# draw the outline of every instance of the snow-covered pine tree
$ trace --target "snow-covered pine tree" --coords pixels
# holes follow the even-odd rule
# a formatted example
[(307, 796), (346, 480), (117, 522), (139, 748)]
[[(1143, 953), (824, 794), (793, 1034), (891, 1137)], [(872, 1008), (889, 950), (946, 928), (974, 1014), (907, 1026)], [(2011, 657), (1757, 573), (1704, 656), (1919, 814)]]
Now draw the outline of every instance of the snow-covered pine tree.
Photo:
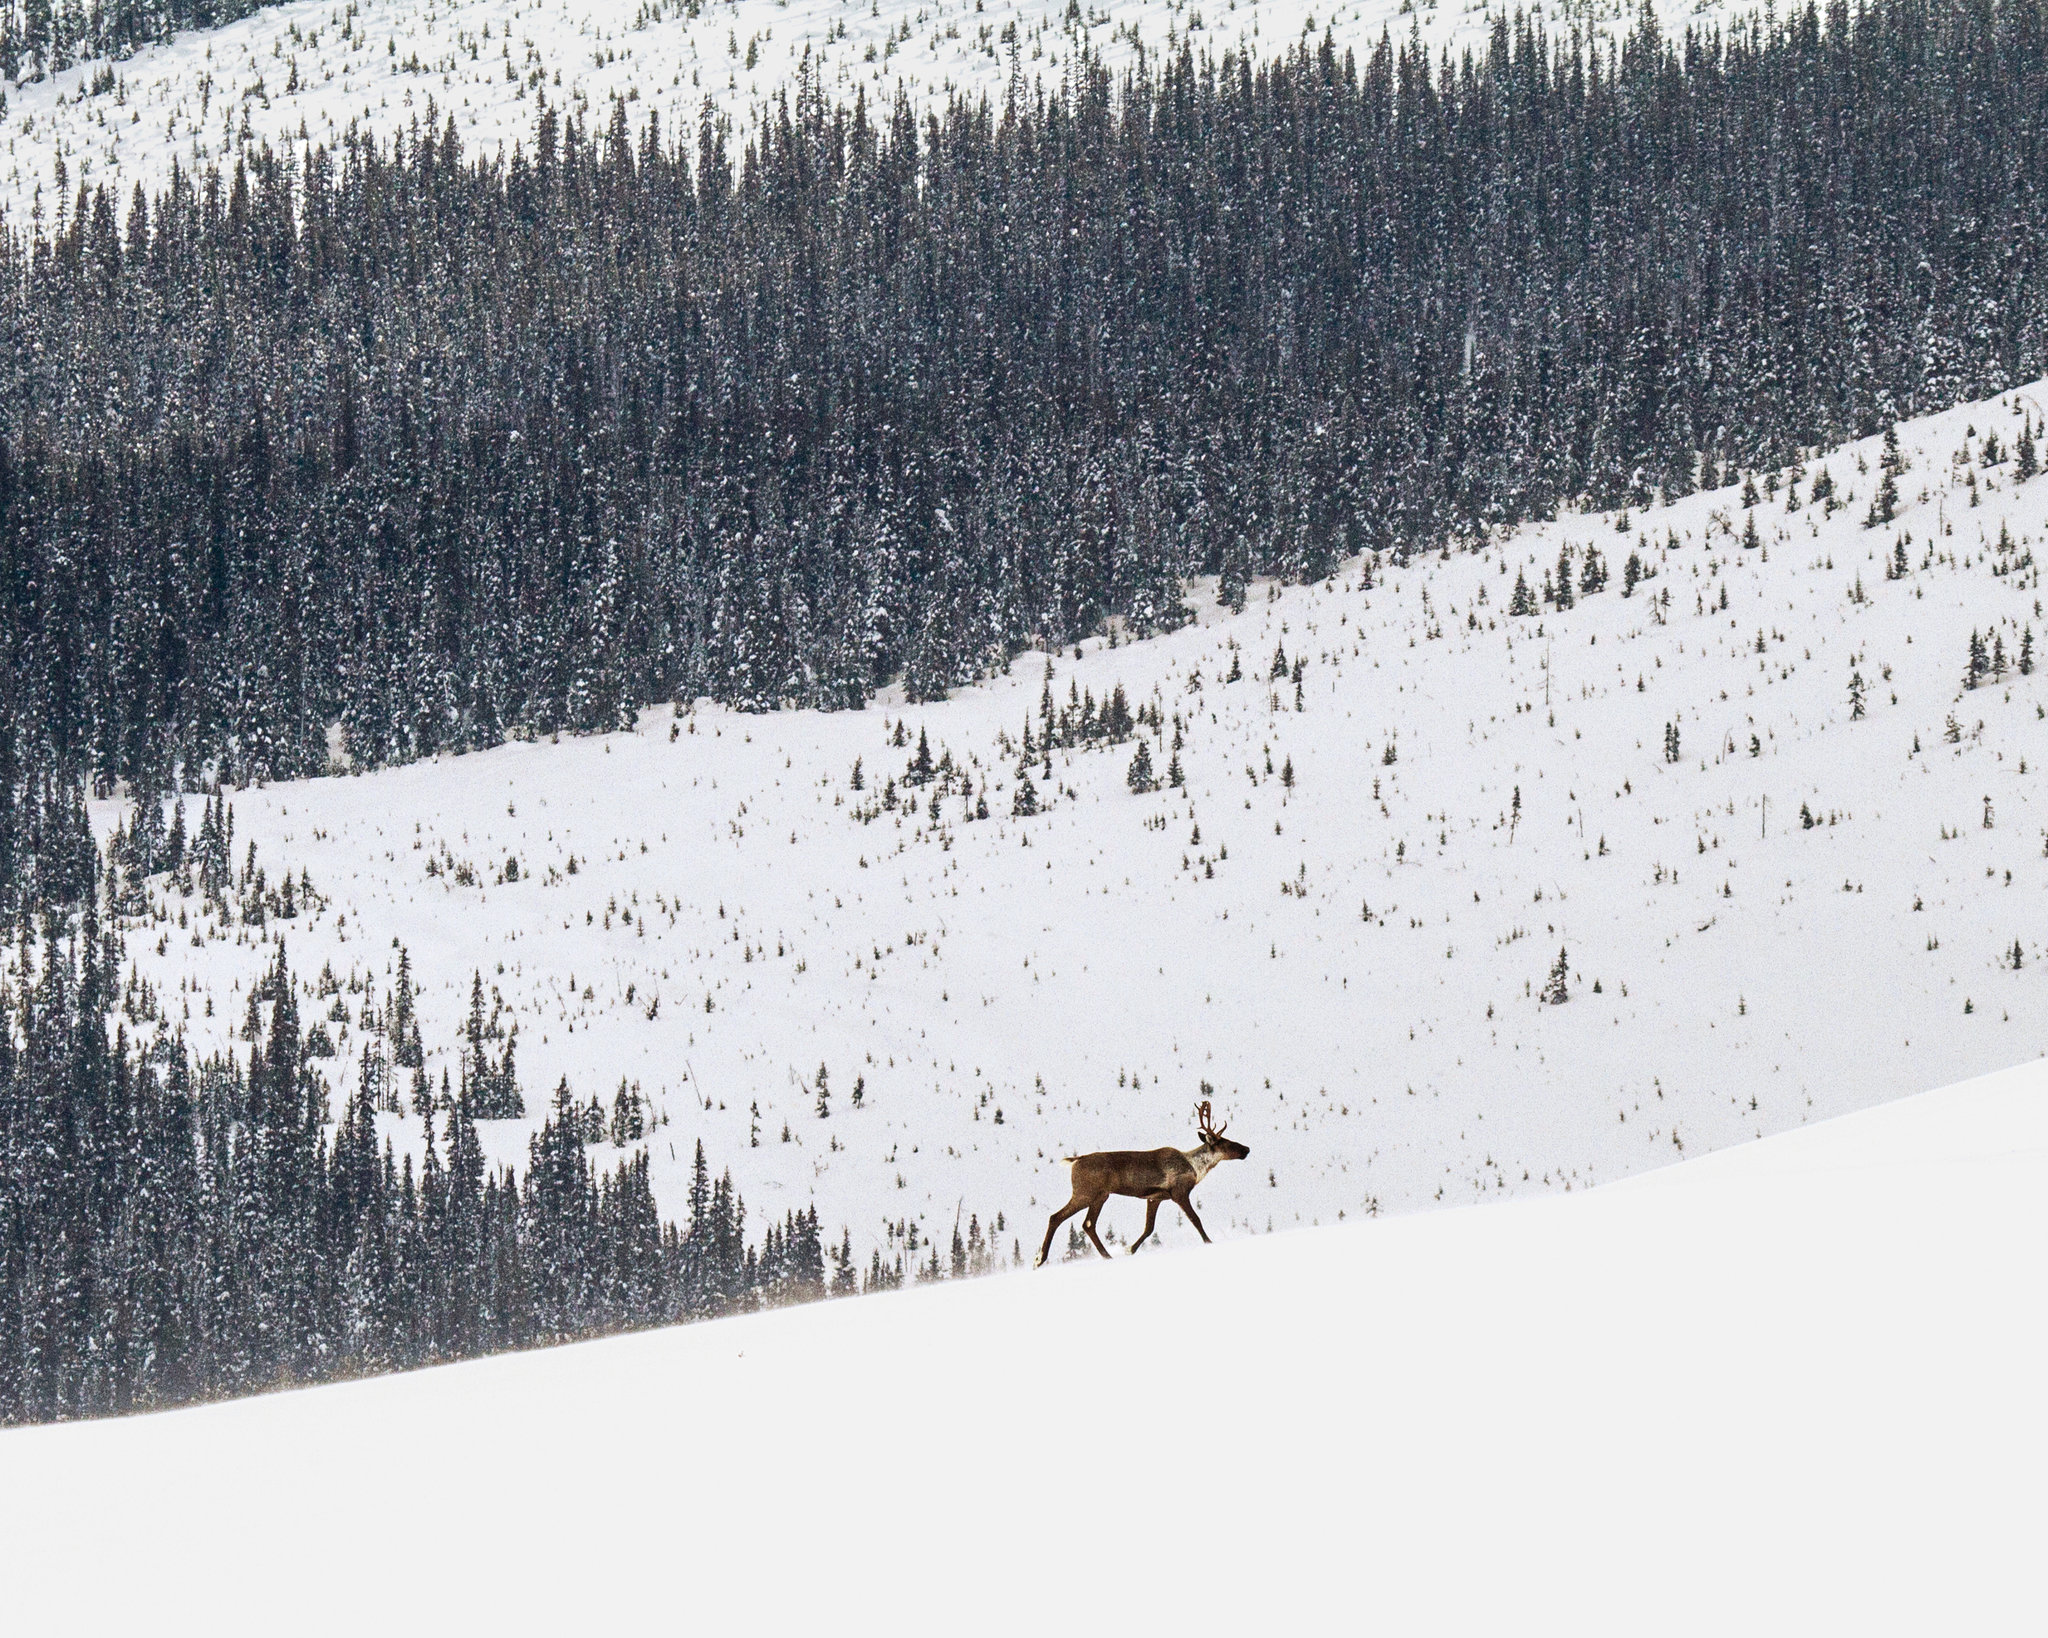
[(1156, 783), (1148, 741), (1142, 735), (1138, 741), (1136, 752), (1127, 772), (1127, 783), (1131, 791), (1138, 794), (1144, 794), (1156, 789)]

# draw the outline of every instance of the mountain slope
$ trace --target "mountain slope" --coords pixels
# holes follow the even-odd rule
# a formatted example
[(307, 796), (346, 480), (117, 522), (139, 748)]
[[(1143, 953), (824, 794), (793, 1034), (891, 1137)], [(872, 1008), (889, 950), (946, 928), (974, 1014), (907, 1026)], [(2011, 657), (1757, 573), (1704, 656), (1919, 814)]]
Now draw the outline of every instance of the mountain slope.
[[(314, 886), (298, 918), (224, 927), (160, 876), (128, 948), (164, 1022), (206, 1051), (231, 1045), (280, 938), (303, 990), (302, 1018), (330, 1016), (336, 1105), (388, 1022), (401, 944), (414, 971), (428, 1076), (452, 1074), (476, 976), (499, 1041), (514, 1027), (530, 1119), (488, 1125), (492, 1157), (515, 1163), (558, 1081), (583, 1101), (637, 1087), (657, 1125), (647, 1141), (657, 1196), (680, 1215), (697, 1139), (761, 1213), (818, 1205), (827, 1235), (893, 1257), (984, 1227), (1000, 1260), (1026, 1254), (1065, 1187), (1060, 1155), (1193, 1139), (1188, 1112), (1204, 1081), (1254, 1155), (1204, 1184), (1206, 1221), (1225, 1236), (1600, 1182), (2040, 1054), (2048, 1031), (2038, 893), (2048, 881), (2037, 770), (2048, 754), (2042, 675), (2018, 669), (2041, 615), (2033, 543), (2048, 525), (2048, 482), (2018, 480), (2012, 449), (2041, 413), (2032, 388), (1906, 426), (1896, 522), (1865, 528), (1884, 453), (1876, 439), (1805, 462), (1788, 511), (1785, 472), (1687, 498), (1631, 517), (1567, 516), (1466, 553), (1292, 589), (1260, 584), (1237, 616), (1194, 587), (1201, 622), (1160, 640), (1018, 660), (1011, 673), (940, 704), (834, 713), (647, 712), (634, 733), (542, 744), (236, 794), (236, 859)], [(1160, 726), (1143, 737), (1161, 778), (1177, 755), (1186, 787), (1132, 793), (1133, 744), (1035, 753), (1028, 769), (1045, 812), (1014, 817), (1026, 723), (1119, 688)], [(1607, 561), (1608, 588), (1525, 617), (1507, 615), (1517, 578), (1540, 589), (1564, 545)], [(383, 1135), (418, 1153), (419, 1121), (390, 1113)], [(909, 785), (921, 737), (947, 776)], [(1542, 1004), (1562, 951), (1567, 1005)], [(1135, 1233), (1136, 1210), (1110, 1209), (1111, 1235)], [(1624, 596), (1630, 554), (1654, 574)], [(1987, 669), (1962, 686), (1974, 634)], [(1837, 509), (1809, 497), (1825, 469)]]
[[(1596, 1192), (800, 1309), (159, 1416), (0, 1433), (0, 1558), (12, 1610), (33, 1629), (77, 1628), (79, 1588), (91, 1587), (90, 1631), (204, 1606), (225, 1630), (351, 1630), (369, 1619), (542, 1631), (601, 1614), (679, 1628), (1028, 1631), (1169, 1613), (1176, 1630), (1998, 1631), (2031, 1609), (2048, 1426), (2036, 1385), (2045, 1331), (2031, 1289), (2048, 1224), (2048, 1074), (2028, 1066)], [(433, 1550), (391, 1549), (398, 1516), (426, 1520)]]

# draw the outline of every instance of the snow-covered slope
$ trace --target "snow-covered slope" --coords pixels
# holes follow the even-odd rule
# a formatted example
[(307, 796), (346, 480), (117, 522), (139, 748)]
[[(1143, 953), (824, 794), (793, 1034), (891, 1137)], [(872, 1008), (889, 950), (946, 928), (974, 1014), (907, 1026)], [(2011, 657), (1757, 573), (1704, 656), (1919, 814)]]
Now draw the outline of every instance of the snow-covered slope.
[[(2041, 614), (2034, 544), (2048, 526), (2048, 480), (1980, 463), (1990, 433), (2008, 450), (2042, 397), (2035, 387), (1906, 426), (1897, 523), (1865, 529), (1881, 456), (1876, 440), (1805, 463), (1795, 512), (1777, 473), (1748, 513), (1731, 487), (1631, 517), (1573, 516), (1361, 585), (1359, 566), (1305, 589), (1258, 585), (1241, 616), (1194, 588), (1203, 622), (1162, 640), (1056, 656), (1051, 689), (1160, 707), (1162, 773), (1178, 726), (1187, 788), (1134, 796), (1125, 779), (1133, 748), (1055, 754), (1047, 813), (1013, 819), (1019, 742), (1046, 689), (1044, 656), (942, 704), (825, 715), (650, 711), (636, 730), (237, 794), (236, 864), (251, 841), (271, 881), (304, 871), (327, 902), (314, 914), (224, 935), (158, 879), (159, 921), (128, 940), (171, 1025), (204, 1050), (227, 1045), (282, 935), (311, 1020), (336, 1010), (336, 1098), (353, 1086), (365, 1002), (385, 1003), (402, 942), (418, 975), (429, 1071), (451, 1067), (475, 972), (517, 1049), (531, 1114), (565, 1075), (583, 1100), (635, 1083), (662, 1119), (649, 1142), (657, 1196), (679, 1216), (696, 1138), (760, 1214), (817, 1204), (829, 1238), (850, 1227), (858, 1260), (1001, 1216), (999, 1253), (1030, 1252), (1075, 1151), (1193, 1141), (1188, 1111), (1204, 1080), (1253, 1156), (1203, 1184), (1205, 1220), (1221, 1236), (1584, 1186), (2039, 1055), (2048, 1044), (2048, 956), (2042, 934), (2048, 687), (2017, 660)], [(1569, 611), (1507, 616), (1517, 575), (1538, 587), (1567, 541), (1605, 554), (1611, 584)], [(992, 816), (971, 822), (961, 795), (880, 808), (920, 737), (972, 777)], [(523, 1165), (528, 1122), (487, 1127), (492, 1155)], [(2006, 669), (1961, 687), (1973, 631)], [(1539, 1001), (1562, 948), (1570, 1003)], [(1656, 575), (1621, 595), (1631, 551)], [(1110, 1208), (1112, 1236), (1135, 1233), (1137, 1208)], [(416, 1145), (419, 1122), (386, 1115), (387, 1133)], [(1807, 500), (1824, 468), (1841, 508)], [(1270, 680), (1277, 647), (1303, 680)]]
[[(713, 0), (692, 14), (680, 0), (302, 0), (212, 31), (191, 32), (120, 63), (89, 62), (35, 84), (9, 88), (0, 129), (0, 215), (23, 227), (39, 202), (46, 223), (80, 184), (110, 184), (124, 207), (132, 186), (159, 187), (174, 159), (190, 170), (228, 161), (247, 145), (333, 144), (352, 124), (384, 137), (417, 121), (453, 119), (471, 151), (532, 139), (540, 96), (602, 124), (614, 98), (628, 99), (633, 126), (658, 109), (666, 132), (694, 131), (706, 100), (745, 130), (763, 105), (808, 70), (828, 98), (886, 111), (900, 87), (921, 107), (959, 90), (999, 99), (1013, 82), (1056, 88), (1084, 46), (1117, 68), (1192, 38), (1198, 50), (1276, 56), (1306, 35), (1361, 49), (1414, 28), (1456, 50), (1479, 44), (1505, 9), (1495, 0), (1350, 0), (1334, 6), (1303, 0), (1005, 0)], [(1554, 30), (1625, 27), (1641, 9), (1623, 0), (1536, 0), (1522, 9)], [(1674, 28), (1743, 10), (1722, 0), (1668, 0), (1657, 8)]]
[(203, 1611), (208, 1632), (549, 1631), (620, 1622), (661, 1631), (1033, 1633), (1145, 1623), (1177, 1632), (2016, 1633), (2036, 1625), (2047, 1433), (2039, 1275), (2048, 1240), (2048, 1072), (2032, 1065), (1598, 1191), (836, 1303), (146, 1418), (0, 1433), (0, 1573), (11, 1624), (20, 1631), (181, 1630)]

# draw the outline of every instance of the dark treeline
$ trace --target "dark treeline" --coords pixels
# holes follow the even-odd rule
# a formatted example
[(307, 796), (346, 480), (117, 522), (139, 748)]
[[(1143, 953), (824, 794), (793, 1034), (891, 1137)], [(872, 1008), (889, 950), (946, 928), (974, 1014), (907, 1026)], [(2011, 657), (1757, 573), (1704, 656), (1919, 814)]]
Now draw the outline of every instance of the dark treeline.
[(92, 59), (126, 57), (142, 46), (170, 38), (177, 30), (213, 28), (238, 20), (277, 0), (82, 0), (0, 0), (0, 80), (31, 81)]
[[(727, 1176), (713, 1180), (699, 1144), (685, 1226), (660, 1221), (641, 1148), (605, 1170), (593, 1156), (592, 1113), (562, 1085), (531, 1144), (525, 1176), (485, 1164), (467, 1084), (438, 1101), (416, 1089), (414, 1111), (426, 1128), (423, 1164), (381, 1142), (370, 1096), (354, 1094), (336, 1119), (312, 1067), (282, 946), (250, 1009), (262, 1021), (246, 1061), (228, 1053), (194, 1064), (181, 1043), (161, 1036), (145, 1051), (117, 1027), (121, 946), (94, 890), (92, 853), (79, 910), (32, 919), (46, 933), (22, 938), (19, 968), (32, 976), (0, 988), (0, 1424), (122, 1412), (416, 1365), (860, 1289), (846, 1236), (828, 1260), (814, 1207), (791, 1214), (750, 1244), (744, 1204)], [(870, 1289), (902, 1282), (876, 1251), (865, 1282)]]
[(95, 846), (79, 774), (50, 755), (51, 745), (25, 724), (0, 714), (0, 944), (12, 944), (33, 929), (35, 912), (43, 905), (76, 905), (95, 876)]
[(711, 123), (681, 144), (615, 110), (603, 130), (544, 113), (530, 148), (473, 161), (434, 119), (394, 143), (271, 155), (125, 202), (82, 191), (44, 239), (10, 238), (0, 260), (0, 704), (64, 764), (153, 791), (174, 766), (243, 780), (323, 769), (334, 722), (359, 766), (536, 731), (607, 729), (643, 703), (705, 694), (744, 707), (855, 705), (891, 675), (933, 698), (1039, 639), (1068, 640), (1120, 615), (1141, 632), (1177, 623), (1187, 574), (1315, 576), (1352, 549), (1407, 551), (1578, 501), (1636, 503), (2041, 372), (2045, 41), (2040, 0), (1888, 3), (1666, 41), (1647, 18), (1625, 44), (1581, 47), (1501, 24), (1486, 54), (1454, 65), (1385, 41), (1364, 60), (1312, 45), (1267, 64), (1176, 57), (1118, 82), (1086, 65), (1061, 90), (872, 121), (801, 86), (738, 156)]

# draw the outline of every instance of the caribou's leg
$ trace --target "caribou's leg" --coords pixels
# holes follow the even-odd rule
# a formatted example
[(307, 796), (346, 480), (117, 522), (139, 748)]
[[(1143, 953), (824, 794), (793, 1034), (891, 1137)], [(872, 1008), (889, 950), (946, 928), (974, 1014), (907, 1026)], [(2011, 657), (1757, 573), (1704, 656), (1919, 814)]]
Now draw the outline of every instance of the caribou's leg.
[(1068, 1203), (1050, 1216), (1043, 1244), (1033, 1267), (1040, 1267), (1045, 1263), (1056, 1231), (1059, 1225), (1082, 1209), (1084, 1203), (1078, 1199), (1071, 1199)]
[(1102, 1256), (1107, 1260), (1111, 1257), (1096, 1231), (1096, 1224), (1103, 1202), (1098, 1200), (1088, 1211), (1084, 1221), (1084, 1230)]
[(1152, 1196), (1147, 1199), (1146, 1217), (1143, 1233), (1129, 1246), (1129, 1252), (1133, 1255), (1152, 1233), (1162, 1196)]
[(1042, 1266), (1047, 1259), (1058, 1226), (1082, 1210), (1085, 1203), (1078, 1198), (1073, 1198), (1064, 1206), (1050, 1215), (1044, 1241), (1034, 1266)]
[(1190, 1194), (1184, 1191), (1175, 1195), (1174, 1199), (1188, 1220), (1195, 1227), (1205, 1245), (1211, 1242), (1199, 1218), (1193, 1209)]

